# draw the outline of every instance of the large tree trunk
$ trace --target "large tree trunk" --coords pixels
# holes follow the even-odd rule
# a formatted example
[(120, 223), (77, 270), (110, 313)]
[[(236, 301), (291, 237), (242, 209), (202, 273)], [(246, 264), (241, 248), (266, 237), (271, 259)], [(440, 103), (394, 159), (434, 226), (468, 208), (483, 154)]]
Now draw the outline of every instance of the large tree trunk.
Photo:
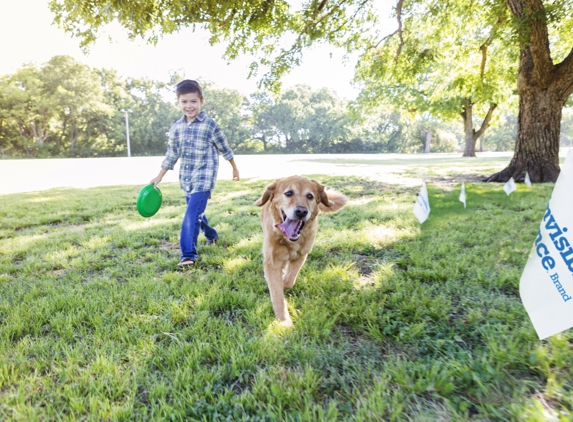
[(539, 87), (529, 87), (529, 89), (522, 89), (520, 93), (518, 125), (518, 129), (514, 155), (510, 163), (504, 170), (489, 177), (486, 181), (491, 182), (505, 182), (513, 177), (515, 181), (523, 181), (526, 170), (532, 182), (550, 182), (556, 180), (560, 172), (559, 161), (560, 128), (563, 104), (557, 99), (552, 91)]
[(551, 57), (546, 14), (544, 9), (543, 0), (506, 0), (511, 12), (521, 23), (519, 34), (523, 41), (521, 46), (518, 81), (519, 105), (519, 113), (516, 143), (513, 159), (505, 169), (485, 179), (489, 182), (506, 182), (512, 177), (517, 181), (523, 180), (525, 171), (529, 173), (530, 180), (535, 183), (556, 181), (560, 171), (559, 164), (559, 139), (561, 123), (562, 108), (568, 97), (573, 91), (573, 49), (561, 63), (555, 65)]

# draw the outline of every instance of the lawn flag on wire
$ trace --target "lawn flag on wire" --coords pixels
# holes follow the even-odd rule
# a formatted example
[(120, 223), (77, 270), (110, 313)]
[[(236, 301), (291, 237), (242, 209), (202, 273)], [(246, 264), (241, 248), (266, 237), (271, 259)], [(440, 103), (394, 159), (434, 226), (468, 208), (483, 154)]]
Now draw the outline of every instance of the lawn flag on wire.
[(466, 208), (466, 199), (465, 186), (464, 182), (462, 182), (461, 187), (460, 195), (458, 200), (464, 204), (464, 208)]
[(414, 208), (414, 213), (417, 218), (421, 224), (427, 219), (430, 213), (430, 207), (427, 190), (425, 182), (423, 182), (422, 186), (416, 200)]
[(520, 295), (525, 308), (540, 339), (544, 339), (567, 329), (573, 326), (573, 212), (573, 195), (571, 195), (571, 186), (573, 186), (573, 149), (570, 149), (555, 185), (527, 262), (520, 280)]
[(508, 196), (513, 192), (517, 190), (517, 188), (514, 180), (512, 176), (506, 184), (505, 184), (503, 188), (507, 195)]
[(526, 185), (530, 188), (532, 188), (532, 184), (529, 176), (527, 171), (526, 170), (525, 175), (524, 181)]

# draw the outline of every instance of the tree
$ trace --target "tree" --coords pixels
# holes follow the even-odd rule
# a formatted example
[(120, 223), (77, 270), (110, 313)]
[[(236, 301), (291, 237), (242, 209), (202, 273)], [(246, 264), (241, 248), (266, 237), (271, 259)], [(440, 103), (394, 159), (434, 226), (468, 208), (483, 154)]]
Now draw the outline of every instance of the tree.
[(257, 102), (251, 102), (252, 118), (254, 135), (264, 143), (266, 151), (271, 143), (275, 148), (288, 153), (328, 152), (335, 142), (348, 139), (349, 133), (347, 127), (350, 122), (345, 109), (340, 105), (341, 101), (332, 93), (326, 89), (314, 90), (304, 85), (298, 85), (290, 89), (286, 90), (275, 100), (265, 95), (259, 95), (251, 98)]
[[(400, 1), (396, 9), (398, 28), (394, 33), (387, 36), (376, 34), (360, 58), (356, 78), (363, 88), (358, 101), (368, 108), (377, 107), (380, 102), (386, 102), (401, 110), (426, 114), (445, 120), (461, 119), (465, 138), (464, 157), (474, 157), (476, 142), (489, 126), (495, 109), (511, 96), (511, 82), (514, 78), (515, 67), (505, 54), (499, 54), (506, 47), (500, 38), (501, 24), (508, 16), (508, 12), (503, 9), (495, 12), (490, 11), (480, 3), (451, 2), (445, 7), (443, 3), (432, 0), (421, 0), (406, 2)], [(476, 117), (481, 115), (481, 124)]]
[[(104, 102), (112, 109), (112, 114), (101, 122), (101, 131), (106, 134), (105, 138), (99, 140), (95, 148), (94, 155), (103, 156), (109, 156), (126, 155), (127, 146), (126, 141), (125, 114), (120, 110), (134, 110), (136, 106), (132, 93), (128, 91), (128, 86), (126, 81), (120, 79), (116, 70), (100, 69), (95, 71), (97, 72), (104, 95)], [(131, 124), (137, 123), (137, 119), (136, 121)]]
[[(126, 83), (126, 89), (131, 98), (124, 100), (121, 106), (117, 107), (117, 111), (124, 110), (130, 110), (129, 121), (131, 151), (133, 155), (159, 155), (165, 153), (167, 141), (167, 133), (172, 124), (180, 117), (180, 111), (175, 105), (175, 101), (169, 102), (164, 101), (164, 93), (167, 89), (167, 84), (144, 78), (140, 79), (129, 79)], [(125, 141), (125, 128), (121, 139)], [(123, 122), (124, 113), (120, 112), (121, 116)]]
[[(3, 110), (3, 119), (6, 125), (12, 124), (19, 136), (12, 138), (12, 143), (17, 149), (29, 156), (39, 149), (43, 148), (45, 143), (51, 135), (50, 129), (55, 114), (52, 105), (51, 99), (45, 93), (40, 71), (33, 64), (26, 64), (14, 74), (4, 78), (2, 97), (4, 105)], [(12, 130), (13, 136), (16, 131)]]
[[(146, 141), (151, 139), (160, 146), (153, 149), (153, 144), (145, 145), (137, 152), (142, 155), (165, 151), (165, 134), (178, 112), (175, 106), (162, 100), (160, 94), (153, 89), (165, 85), (157, 82), (127, 82), (119, 80), (115, 71), (94, 70), (67, 56), (56, 56), (40, 66), (27, 64), (11, 75), (3, 76), (0, 80), (0, 147), (3, 154), (43, 157), (52, 156), (83, 156), (116, 155), (124, 152), (126, 148), (124, 123), (122, 109), (131, 108), (135, 113), (145, 116), (144, 122), (150, 122), (149, 127), (141, 127), (136, 120), (132, 129)], [(162, 126), (157, 129), (157, 120)]]
[(264, 153), (268, 152), (271, 148), (270, 144), (275, 137), (275, 133), (273, 124), (272, 109), (274, 102), (271, 96), (267, 93), (256, 93), (251, 95), (247, 106), (248, 108), (250, 117), (249, 122), (253, 139), (262, 142), (262, 149)]
[(99, 75), (89, 67), (78, 62), (68, 56), (55, 56), (42, 67), (42, 93), (44, 98), (48, 98), (57, 116), (57, 126), (59, 131), (58, 148), (66, 148), (70, 156), (88, 156), (93, 146), (100, 138), (106, 135), (100, 130), (106, 127), (101, 122), (113, 114), (114, 110), (106, 103)]
[[(514, 156), (506, 169), (493, 175), (485, 180), (503, 182), (513, 176), (516, 181), (523, 180), (526, 170), (533, 182), (555, 181), (559, 173), (559, 134), (562, 108), (573, 90), (573, 50), (571, 46), (573, 6), (571, 1), (549, 2), (538, 0), (450, 1), (446, 5), (442, 2), (430, 0), (418, 0), (406, 1), (398, 0), (396, 10), (399, 26), (397, 31), (390, 37), (382, 40), (382, 44), (393, 45), (395, 57), (405, 56), (410, 58), (405, 67), (400, 68), (392, 74), (401, 78), (400, 72), (417, 76), (416, 80), (407, 81), (406, 86), (423, 86), (416, 91), (421, 95), (413, 98), (425, 102), (436, 92), (432, 84), (437, 68), (428, 66), (444, 55), (453, 55), (458, 63), (462, 57), (471, 57), (470, 52), (463, 53), (463, 45), (474, 45), (473, 51), (482, 53), (482, 64), (487, 56), (489, 66), (494, 65), (489, 77), (486, 72), (480, 71), (479, 84), (466, 84), (472, 79), (467, 77), (460, 79), (455, 68), (442, 68), (438, 75), (454, 85), (439, 94), (445, 98), (460, 87), (474, 86), (480, 88), (479, 93), (506, 92), (504, 78), (495, 79), (512, 67), (512, 60), (519, 65), (514, 73), (519, 97), (519, 114)], [(471, 135), (479, 135), (487, 125), (492, 106), (480, 129), (474, 132), (470, 125), (475, 96), (461, 95), (466, 132), (466, 155), (471, 155)], [(459, 44), (447, 46), (449, 28), (463, 28), (467, 33), (454, 38)], [(428, 49), (428, 38), (444, 45), (444, 49)], [(424, 33), (424, 23), (437, 20), (439, 24)], [(367, 66), (377, 61), (373, 60), (364, 60)], [(472, 28), (479, 29), (475, 34), (470, 33)], [(490, 85), (498, 79), (502, 84)], [(391, 57), (387, 57), (386, 63), (392, 63)], [(553, 60), (562, 60), (556, 65)], [(415, 21), (418, 25), (408, 26)], [(420, 18), (409, 21), (416, 16)], [(402, 20), (407, 26), (403, 28)]]
[(347, 115), (346, 102), (342, 101), (333, 93), (325, 88), (317, 90), (311, 90), (307, 88), (310, 92), (309, 102), (311, 113), (307, 115), (304, 123), (308, 147), (307, 148), (308, 152), (328, 152), (333, 144), (349, 138), (351, 121)]
[(249, 150), (248, 145), (246, 148), (246, 143), (250, 138), (250, 134), (246, 124), (246, 100), (242, 94), (235, 90), (219, 88), (208, 82), (202, 82), (205, 100), (203, 108), (210, 117), (214, 118), (222, 129), (231, 147), (236, 151)]
[[(532, 182), (546, 182), (556, 181), (559, 173), (559, 151), (562, 110), (573, 90), (573, 48), (566, 52), (565, 45), (571, 42), (573, 6), (571, 1), (554, 2), (545, 7), (543, 0), (506, 0), (517, 27), (517, 39), (520, 51), (517, 84), (519, 95), (519, 108), (517, 136), (513, 158), (505, 169), (489, 177), (487, 181), (505, 182), (512, 177), (518, 181), (523, 179), (526, 170)], [(554, 59), (562, 60), (555, 65)]]
[(0, 153), (3, 157), (9, 155), (17, 155), (13, 152), (18, 151), (19, 145), (16, 141), (19, 137), (19, 135), (13, 120), (13, 112), (14, 100), (12, 96), (12, 88), (8, 82), (8, 77), (3, 75), (0, 79)]

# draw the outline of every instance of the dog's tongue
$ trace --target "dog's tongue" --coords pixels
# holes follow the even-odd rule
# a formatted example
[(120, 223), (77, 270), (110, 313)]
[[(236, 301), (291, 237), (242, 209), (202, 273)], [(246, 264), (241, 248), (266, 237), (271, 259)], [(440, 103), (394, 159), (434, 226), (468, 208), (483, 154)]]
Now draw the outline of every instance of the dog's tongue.
[(298, 231), (301, 221), (299, 220), (291, 220), (286, 218), (284, 222), (279, 224), (274, 225), (288, 238), (293, 239), (298, 238)]

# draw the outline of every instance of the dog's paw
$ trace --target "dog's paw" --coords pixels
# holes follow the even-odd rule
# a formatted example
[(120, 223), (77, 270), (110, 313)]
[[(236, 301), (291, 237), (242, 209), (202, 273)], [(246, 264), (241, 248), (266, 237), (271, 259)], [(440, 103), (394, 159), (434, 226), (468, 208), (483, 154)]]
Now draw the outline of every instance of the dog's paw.
[(283, 320), (279, 322), (279, 326), (284, 327), (292, 327), (293, 325), (293, 323), (291, 319), (289, 318), (290, 319)]

